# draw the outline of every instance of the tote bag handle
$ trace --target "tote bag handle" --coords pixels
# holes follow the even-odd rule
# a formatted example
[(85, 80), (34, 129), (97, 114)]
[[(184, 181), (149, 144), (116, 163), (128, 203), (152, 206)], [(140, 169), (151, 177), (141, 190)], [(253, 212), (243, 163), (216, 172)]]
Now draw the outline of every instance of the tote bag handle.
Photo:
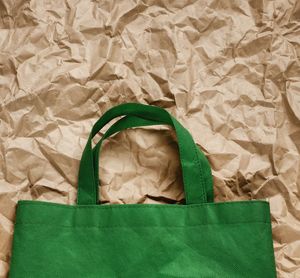
[[(125, 116), (112, 125), (105, 133), (101, 139), (96, 145), (93, 150), (94, 167), (95, 185), (98, 191), (99, 178), (99, 155), (100, 149), (104, 140), (112, 135), (121, 131), (128, 128), (145, 126), (156, 125), (164, 125), (164, 123), (141, 118), (134, 116)], [(205, 176), (206, 173), (208, 175), (204, 177), (205, 181), (205, 186), (207, 198), (207, 202), (214, 202), (213, 185), (210, 169), (205, 170), (207, 171), (203, 170)], [(197, 150), (198, 159), (201, 160), (201, 152), (197, 146)], [(99, 195), (97, 190), (97, 197)]]
[(182, 168), (186, 204), (192, 204), (208, 202), (205, 182), (212, 182), (210, 168), (208, 161), (202, 152), (197, 152), (197, 148), (189, 132), (174, 118), (165, 110), (159, 107), (134, 103), (127, 103), (114, 107), (106, 112), (94, 125), (91, 132), (81, 158), (78, 179), (78, 188), (77, 201), (78, 205), (96, 204), (98, 199), (97, 186), (94, 172), (99, 170), (94, 168), (94, 160), (92, 146), (92, 139), (106, 124), (116, 117), (129, 115), (139, 117), (143, 119), (149, 120), (170, 125), (175, 129), (178, 141), (181, 166)]

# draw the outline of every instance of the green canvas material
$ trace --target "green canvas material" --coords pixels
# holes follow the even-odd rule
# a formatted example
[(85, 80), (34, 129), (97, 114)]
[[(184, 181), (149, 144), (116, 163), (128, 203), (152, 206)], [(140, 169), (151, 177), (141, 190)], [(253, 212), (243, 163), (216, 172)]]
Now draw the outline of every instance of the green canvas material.
[[(81, 159), (78, 180), (77, 205), (68, 205), (37, 201), (22, 200), (18, 202), (15, 222), (13, 246), (9, 277), (163, 277), (276, 277), (269, 204), (264, 200), (214, 203), (211, 170), (208, 162), (201, 150), (197, 147), (188, 131), (164, 109), (152, 106), (131, 103), (117, 106), (106, 112), (95, 124), (89, 137)], [(185, 196), (185, 204), (149, 204), (107, 205), (99, 204), (98, 195), (98, 156), (103, 140), (119, 131), (129, 128), (155, 124), (167, 124), (174, 128), (177, 136)], [(119, 116), (125, 116), (110, 127), (96, 146), (92, 149), (92, 139), (106, 123)]]

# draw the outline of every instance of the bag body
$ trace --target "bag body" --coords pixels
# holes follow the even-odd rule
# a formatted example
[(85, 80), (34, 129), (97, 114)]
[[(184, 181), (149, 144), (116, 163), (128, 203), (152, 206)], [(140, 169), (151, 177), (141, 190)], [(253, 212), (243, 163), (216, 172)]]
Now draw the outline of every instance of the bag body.
[[(266, 201), (247, 201), (214, 203), (211, 172), (209, 164), (203, 153), (198, 149), (188, 131), (165, 110), (157, 107), (138, 104), (124, 104), (115, 107), (105, 113), (94, 125), (81, 159), (78, 180), (77, 205), (65, 205), (46, 202), (22, 200), (18, 202), (16, 215), (11, 263), (9, 277), (15, 277), (131, 277), (276, 277), (269, 205)], [(185, 204), (165, 205), (159, 204), (101, 205), (98, 201), (98, 156), (103, 140), (113, 134), (127, 128), (155, 124), (169, 124), (176, 130), (185, 194)], [(104, 135), (93, 150), (92, 139), (106, 123), (119, 116), (125, 116), (114, 124)]]

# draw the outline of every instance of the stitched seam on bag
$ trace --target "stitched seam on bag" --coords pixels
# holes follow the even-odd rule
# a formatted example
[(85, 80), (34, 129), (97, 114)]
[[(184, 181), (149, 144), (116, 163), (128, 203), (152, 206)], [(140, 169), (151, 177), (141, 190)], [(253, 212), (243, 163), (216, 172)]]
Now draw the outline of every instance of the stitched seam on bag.
[[(95, 170), (94, 166), (94, 161), (92, 150), (92, 137), (91, 140), (90, 144), (91, 150), (91, 152), (89, 158), (90, 161), (89, 162), (91, 166), (92, 164), (93, 168), (93, 174), (91, 178), (93, 182), (92, 181), (93, 187), (93, 191), (94, 195), (92, 199), (94, 200), (93, 203), (97, 204), (97, 192), (96, 192), (97, 190), (95, 184), (96, 186), (96, 183), (94, 175)], [(96, 170), (97, 172), (98, 170), (98, 169)]]
[[(171, 120), (177, 136), (177, 140), (179, 147), (179, 151), (180, 161), (182, 172), (183, 184), (184, 190), (186, 201), (187, 204), (189, 201), (189, 191), (187, 188), (191, 188), (188, 185), (190, 183), (188, 183), (184, 173), (184, 169), (183, 169), (181, 161), (182, 157), (182, 146), (178, 137), (176, 126), (171, 115), (168, 113)], [(186, 186), (184, 185), (187, 185), (187, 187)]]
[[(203, 173), (201, 167), (200, 167), (196, 151), (195, 144), (194, 142), (193, 149), (194, 155), (193, 162), (196, 162), (201, 173), (202, 178), (203, 177)], [(200, 198), (201, 198), (200, 202), (206, 201), (208, 199), (204, 197), (206, 196), (205, 192), (202, 179), (199, 180), (202, 193), (199, 197)], [(184, 189), (186, 197), (186, 202), (189, 203), (190, 198), (189, 191)], [(187, 182), (188, 178), (188, 176), (186, 179), (184, 173), (183, 176), (183, 181), (184, 185), (186, 184), (190, 184), (190, 182)], [(176, 134), (177, 132), (176, 125), (176, 121), (173, 121), (173, 118), (170, 114), (171, 119), (173, 123), (173, 127), (175, 128)], [(182, 145), (179, 139), (177, 134), (177, 140), (180, 150), (182, 150)], [(181, 157), (182, 157), (181, 153), (180, 156)], [(191, 188), (191, 186), (188, 187)], [(196, 153), (196, 158), (195, 156)], [(180, 123), (179, 124), (180, 126)]]
[(205, 186), (203, 181), (201, 180), (206, 178), (205, 177), (203, 174), (203, 170), (200, 164), (199, 158), (197, 152), (196, 148), (195, 150), (195, 144), (193, 150), (194, 148), (195, 159), (197, 164), (200, 169), (202, 179), (200, 179), (201, 188), (202, 190), (202, 194), (201, 198), (204, 197), (204, 201), (207, 201), (207, 197), (206, 186)]
[(14, 225), (31, 226), (51, 226), (55, 227), (72, 228), (101, 228), (105, 229), (122, 228), (126, 229), (137, 228), (156, 228), (160, 229), (165, 228), (191, 228), (201, 226), (218, 226), (223, 225), (221, 226), (232, 225), (236, 225), (236, 226), (248, 224), (253, 224), (268, 225), (271, 223), (269, 222), (258, 221), (254, 221), (252, 222), (246, 222), (226, 223), (207, 223), (192, 225), (172, 226), (173, 225), (163, 226), (146, 225), (134, 226), (131, 225), (127, 226), (116, 225), (112, 226), (102, 226), (94, 225), (96, 226), (90, 225), (91, 226), (79, 225), (72, 225), (74, 226), (56, 224), (56, 223), (51, 224), (45, 223), (25, 223), (19, 222)]
[(79, 205), (59, 204), (55, 203), (31, 200), (21, 200), (18, 205), (21, 206), (39, 205), (46, 206), (53, 206), (62, 208), (73, 209), (96, 209), (94, 208), (101, 209), (142, 209), (147, 208), (171, 209), (169, 208), (176, 209), (184, 209), (200, 207), (207, 206), (207, 207), (212, 206), (220, 205), (227, 206), (238, 204), (240, 205), (247, 206), (255, 204), (260, 204), (266, 206), (268, 206), (269, 203), (265, 201), (254, 200), (252, 201), (236, 201), (228, 202), (206, 203), (186, 205), (161, 204), (127, 204), (121, 205), (123, 204), (101, 205)]

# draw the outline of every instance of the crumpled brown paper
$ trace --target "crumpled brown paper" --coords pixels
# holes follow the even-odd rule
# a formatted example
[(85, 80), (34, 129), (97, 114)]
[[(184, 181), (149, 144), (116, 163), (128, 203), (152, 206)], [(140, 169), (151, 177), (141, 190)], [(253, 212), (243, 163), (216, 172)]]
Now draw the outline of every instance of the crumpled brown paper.
[[(265, 198), (270, 201), (273, 224), (273, 235), (278, 277), (300, 277), (300, 204), (299, 200), (300, 168), (300, 2), (296, 0), (286, 1), (182, 1), (159, 0), (143, 1), (50, 1), (0, 0), (0, 9), (0, 246), (0, 276), (6, 278), (9, 268), (15, 206), (19, 199), (34, 199), (70, 204), (75, 203), (79, 160), (91, 126), (101, 114), (112, 106), (125, 102), (149, 103), (166, 108), (189, 129), (198, 145), (204, 150), (213, 168), (216, 201), (244, 200)], [(115, 136), (104, 147), (100, 158), (101, 195), (103, 202), (122, 203), (144, 203), (181, 201), (183, 197), (176, 143), (169, 129), (131, 129)]]

